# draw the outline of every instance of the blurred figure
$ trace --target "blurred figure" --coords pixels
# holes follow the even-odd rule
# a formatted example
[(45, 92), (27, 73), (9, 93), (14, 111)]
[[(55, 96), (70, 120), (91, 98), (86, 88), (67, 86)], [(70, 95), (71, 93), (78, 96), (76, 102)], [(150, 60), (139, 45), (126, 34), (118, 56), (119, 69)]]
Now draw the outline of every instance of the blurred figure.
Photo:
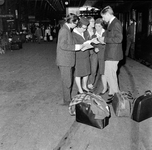
[(109, 85), (109, 98), (107, 103), (111, 103), (113, 99), (114, 94), (120, 91), (119, 90), (117, 75), (118, 65), (119, 61), (123, 59), (123, 55), (122, 46), (123, 35), (122, 33), (123, 31), (121, 22), (117, 19), (114, 15), (113, 9), (109, 6), (107, 6), (101, 11), (101, 15), (104, 21), (108, 23), (108, 26), (106, 32), (105, 37), (98, 38), (99, 40), (102, 44), (106, 44), (105, 49), (105, 70), (104, 74), (105, 76), (104, 87), (104, 91), (107, 91)]
[(30, 28), (32, 37), (32, 42), (35, 42), (35, 33), (36, 27), (35, 29), (35, 24), (32, 24)]
[(46, 41), (50, 41), (51, 31), (50, 27), (48, 26), (45, 30), (45, 35), (44, 40)]
[(135, 21), (132, 19), (130, 19), (129, 24), (127, 31), (127, 42), (125, 55), (128, 56), (129, 56), (133, 59), (134, 59), (135, 45), (134, 33), (135, 29)]
[(36, 27), (35, 35), (37, 39), (37, 42), (40, 44), (42, 36), (42, 32), (39, 26)]

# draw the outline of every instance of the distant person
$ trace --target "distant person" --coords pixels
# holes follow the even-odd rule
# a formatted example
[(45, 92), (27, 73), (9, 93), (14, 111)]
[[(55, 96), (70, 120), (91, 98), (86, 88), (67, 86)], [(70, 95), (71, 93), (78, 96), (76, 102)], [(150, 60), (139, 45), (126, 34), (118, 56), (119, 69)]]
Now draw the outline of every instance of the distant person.
[(77, 15), (71, 13), (65, 18), (65, 22), (61, 28), (58, 35), (57, 49), (56, 58), (56, 62), (61, 74), (62, 85), (63, 97), (63, 101), (65, 105), (69, 105), (69, 104), (71, 101), (71, 95), (73, 78), (73, 74), (75, 63), (75, 52), (80, 50), (84, 46), (81, 44), (74, 44), (73, 38), (72, 36), (71, 29), (75, 28), (77, 25), (79, 19)]
[(42, 36), (42, 31), (40, 27), (38, 25), (36, 28), (35, 35), (37, 39), (37, 41), (40, 45)]
[(45, 30), (45, 35), (44, 40), (46, 41), (50, 41), (51, 31), (50, 27), (48, 26)]
[(104, 85), (104, 91), (107, 91), (109, 85), (109, 94), (108, 92), (109, 97), (107, 103), (111, 103), (113, 99), (115, 93), (116, 93), (120, 91), (119, 89), (117, 75), (118, 65), (119, 61), (123, 59), (122, 43), (123, 37), (123, 31), (121, 22), (117, 19), (114, 15), (113, 9), (109, 6), (107, 6), (101, 11), (101, 15), (104, 21), (108, 23), (107, 30), (106, 29), (105, 37), (98, 38), (99, 40), (102, 44), (106, 44), (105, 47), (105, 71), (104, 73), (105, 77), (105, 81), (103, 82), (107, 83)]
[(125, 55), (128, 56), (129, 56), (133, 59), (134, 59), (135, 47), (134, 30), (135, 32), (135, 21), (132, 19), (130, 19), (129, 24), (127, 31), (127, 42)]

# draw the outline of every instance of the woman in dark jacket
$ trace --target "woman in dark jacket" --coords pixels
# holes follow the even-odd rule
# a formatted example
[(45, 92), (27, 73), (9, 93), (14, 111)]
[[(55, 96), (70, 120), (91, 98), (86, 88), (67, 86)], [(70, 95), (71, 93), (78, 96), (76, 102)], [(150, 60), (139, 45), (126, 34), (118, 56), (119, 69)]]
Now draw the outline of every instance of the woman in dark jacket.
[[(88, 76), (90, 73), (90, 65), (89, 50), (85, 50), (87, 51), (77, 51), (76, 53), (76, 57), (75, 74), (75, 81), (78, 88), (78, 92), (80, 93), (87, 92), (90, 90), (87, 87)], [(74, 43), (77, 44), (82, 44), (87, 41), (87, 38), (84, 37), (84, 30), (85, 32), (89, 23), (89, 22), (86, 17), (81, 17), (76, 28), (73, 31), (73, 35)], [(81, 78), (82, 80), (82, 86), (81, 83)]]

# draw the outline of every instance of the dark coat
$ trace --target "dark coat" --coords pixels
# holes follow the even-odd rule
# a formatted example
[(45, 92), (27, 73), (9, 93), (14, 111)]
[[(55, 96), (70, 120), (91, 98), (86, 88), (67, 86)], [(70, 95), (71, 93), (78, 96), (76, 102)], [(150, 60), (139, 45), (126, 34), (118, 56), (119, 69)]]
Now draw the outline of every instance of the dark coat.
[(108, 27), (106, 31), (105, 38), (105, 44), (106, 42), (105, 51), (105, 60), (118, 61), (122, 60), (123, 58), (122, 44), (123, 36), (122, 31), (123, 33), (121, 22), (116, 18), (115, 18)]
[(56, 62), (58, 66), (66, 66), (73, 67), (75, 64), (75, 46), (72, 35), (70, 30), (66, 24), (64, 24), (62, 28), (60, 30), (58, 36), (57, 50), (56, 53)]

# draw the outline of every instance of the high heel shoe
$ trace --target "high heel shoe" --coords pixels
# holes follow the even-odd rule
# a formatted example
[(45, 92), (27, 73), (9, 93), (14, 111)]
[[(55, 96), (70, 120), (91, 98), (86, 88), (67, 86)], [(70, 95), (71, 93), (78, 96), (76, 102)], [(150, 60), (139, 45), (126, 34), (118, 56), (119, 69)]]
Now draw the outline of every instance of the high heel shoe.
[(99, 93), (99, 95), (103, 95), (109, 90), (107, 89), (106, 91)]
[(77, 94), (84, 94), (84, 92), (82, 93), (78, 91)]
[(84, 93), (93, 93), (89, 90), (87, 90), (83, 89)]

